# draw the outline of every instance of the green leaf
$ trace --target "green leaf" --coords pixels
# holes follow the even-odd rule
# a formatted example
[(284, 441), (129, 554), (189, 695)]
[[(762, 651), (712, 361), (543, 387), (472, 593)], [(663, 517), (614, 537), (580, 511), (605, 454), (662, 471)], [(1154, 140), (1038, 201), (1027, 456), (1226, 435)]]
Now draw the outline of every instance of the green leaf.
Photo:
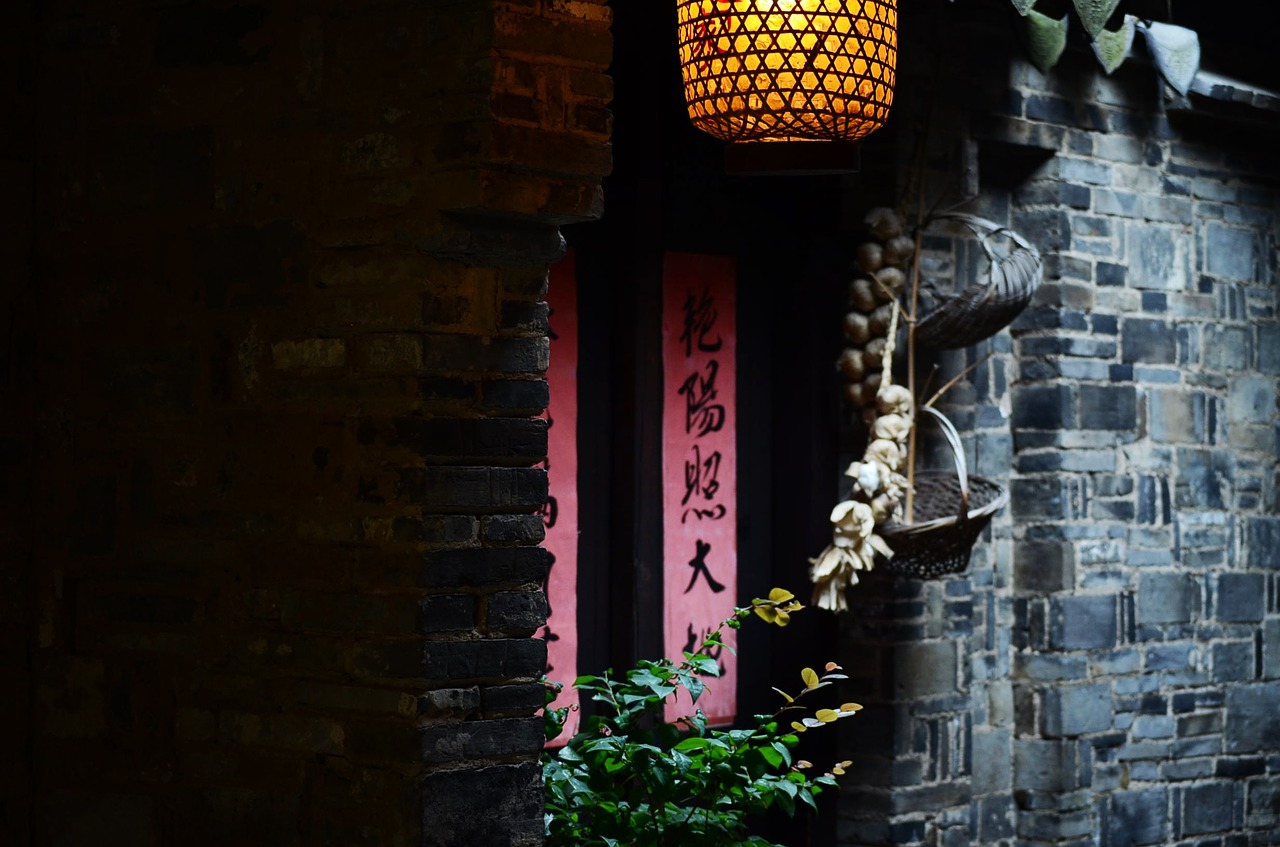
[(720, 677), (720, 667), (716, 659), (706, 655), (694, 654), (689, 657), (688, 662), (696, 672), (715, 677)]
[(1084, 27), (1091, 38), (1096, 38), (1101, 32), (1119, 4), (1119, 0), (1073, 0), (1074, 5)]
[(782, 766), (784, 762), (784, 756), (772, 747), (759, 748), (759, 752), (772, 767), (777, 768)]
[(813, 792), (807, 789), (802, 789), (798, 796), (800, 800), (801, 800), (811, 807), (814, 812), (818, 812), (818, 807), (814, 798)]
[(1136, 29), (1136, 17), (1125, 14), (1121, 28), (1115, 31), (1103, 30), (1092, 43), (1093, 52), (1108, 75), (1112, 74), (1130, 55)]
[(1032, 62), (1042, 73), (1047, 74), (1059, 60), (1065, 48), (1069, 18), (1066, 14), (1059, 20), (1047, 16), (1033, 9), (1026, 17), (1028, 29), (1029, 48)]
[(1031, 10), (1037, 0), (1012, 0), (1013, 5), (1020, 15), (1025, 17)]
[(793, 796), (781, 794), (776, 796), (778, 804), (789, 817), (794, 817), (795, 811), (795, 800)]

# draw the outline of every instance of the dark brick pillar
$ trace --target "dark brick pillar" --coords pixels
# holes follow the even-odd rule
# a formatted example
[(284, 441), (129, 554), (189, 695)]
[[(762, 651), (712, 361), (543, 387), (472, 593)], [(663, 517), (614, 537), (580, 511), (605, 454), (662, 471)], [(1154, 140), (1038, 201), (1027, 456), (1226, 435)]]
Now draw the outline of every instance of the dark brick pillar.
[(9, 695), (0, 699), (0, 723), (7, 728), (0, 741), (0, 802), (0, 831), (15, 843), (29, 843), (31, 734), (29, 651), (33, 633), (31, 536), (23, 530), (32, 522), (30, 490), (31, 464), (28, 450), (34, 426), (31, 404), (31, 338), (24, 313), (31, 291), (33, 172), (32, 153), (33, 68), (31, 44), (31, 9), (24, 7), (11, 11), (0, 39), (0, 99), (7, 115), (0, 129), (0, 267), (0, 362), (0, 444), (0, 673), (4, 674)]
[[(608, 168), (608, 13), (602, 3), (329, 3), (307, 4), (57, 6), (39, 20), (35, 242), (30, 302), (18, 300), (14, 350), (30, 344), (36, 435), (13, 449), (33, 458), (29, 534), (33, 555), (34, 753), (24, 780), (33, 787), (35, 844), (537, 844), (541, 833), (539, 685), (545, 650), (531, 635), (544, 618), (540, 507), (546, 495), (544, 425), (533, 417), (546, 405), (545, 269), (562, 251), (557, 225), (599, 215), (599, 178)], [(0, 448), (23, 437), (0, 429)]]

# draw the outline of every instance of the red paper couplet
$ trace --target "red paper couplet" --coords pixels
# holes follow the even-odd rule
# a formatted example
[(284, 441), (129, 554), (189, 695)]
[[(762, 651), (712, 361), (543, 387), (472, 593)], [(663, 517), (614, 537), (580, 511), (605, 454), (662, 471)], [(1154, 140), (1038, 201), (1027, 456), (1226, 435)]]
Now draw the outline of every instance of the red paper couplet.
[[(577, 287), (573, 252), (569, 252), (564, 259), (551, 268), (547, 298), (550, 329), (550, 360), (547, 376), (549, 388), (549, 406), (544, 416), (549, 422), (547, 467), (550, 499), (542, 512), (547, 534), (543, 545), (551, 553), (552, 563), (546, 589), (550, 612), (547, 624), (538, 635), (547, 640), (549, 680), (562, 683), (566, 686), (552, 706), (557, 708), (577, 703), (579, 698), (571, 686), (577, 676), (578, 634), (577, 620), (578, 524), (577, 386), (578, 340)], [(580, 714), (575, 710), (570, 712), (564, 731), (551, 745), (564, 744), (577, 730)]]
[[(668, 253), (664, 261), (662, 358), (664, 375), (663, 416), (664, 639), (667, 656), (678, 659), (684, 651), (694, 651), (737, 604), (736, 417), (736, 302), (734, 262), (730, 258)], [(707, 688), (697, 703), (712, 724), (732, 724), (736, 713), (736, 656), (726, 648), (712, 653), (723, 671), (720, 679), (704, 678)], [(668, 721), (692, 711), (687, 694), (667, 706)], [(736, 633), (726, 629), (723, 642), (733, 648)]]

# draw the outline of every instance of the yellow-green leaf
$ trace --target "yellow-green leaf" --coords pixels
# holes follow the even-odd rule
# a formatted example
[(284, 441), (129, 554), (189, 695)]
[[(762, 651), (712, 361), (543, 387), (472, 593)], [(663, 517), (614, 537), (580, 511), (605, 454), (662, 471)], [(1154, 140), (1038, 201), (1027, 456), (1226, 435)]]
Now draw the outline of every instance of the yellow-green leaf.
[(1125, 15), (1120, 29), (1116, 31), (1104, 30), (1098, 34), (1092, 44), (1095, 55), (1108, 75), (1114, 72), (1130, 54), (1135, 35), (1137, 18), (1131, 15)]
[(795, 721), (791, 722), (792, 729), (797, 733), (801, 733), (805, 732), (807, 728), (802, 723)]
[(805, 667), (801, 673), (802, 679), (807, 689), (813, 689), (819, 686), (819, 678), (816, 672), (811, 668)]
[(1042, 73), (1047, 74), (1060, 58), (1066, 46), (1069, 16), (1065, 15), (1060, 19), (1055, 19), (1032, 9), (1026, 18), (1028, 30), (1028, 43), (1032, 61)]
[(862, 705), (855, 703), (846, 703), (841, 705), (840, 711), (845, 712), (856, 712), (863, 709)]
[(794, 702), (794, 698), (789, 695), (781, 689), (774, 687), (773, 690), (783, 697), (788, 704)]
[(824, 723), (829, 723), (838, 720), (840, 714), (836, 711), (831, 709), (818, 709), (813, 716)]
[(1119, 0), (1074, 0), (1074, 5), (1084, 27), (1091, 38), (1096, 38), (1103, 29), (1119, 4)]
[(795, 595), (787, 590), (776, 587), (769, 592), (769, 600), (777, 603), (781, 603), (793, 599)]

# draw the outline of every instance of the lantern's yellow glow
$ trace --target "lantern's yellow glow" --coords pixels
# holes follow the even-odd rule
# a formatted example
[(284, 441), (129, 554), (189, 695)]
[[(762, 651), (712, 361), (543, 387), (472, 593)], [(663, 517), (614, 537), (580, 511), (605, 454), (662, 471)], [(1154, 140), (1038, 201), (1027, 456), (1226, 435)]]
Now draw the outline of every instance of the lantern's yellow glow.
[(771, 141), (854, 141), (883, 126), (892, 102), (897, 53), (897, 0), (677, 0), (679, 54), (689, 115), (695, 126), (720, 139), (732, 142)]

